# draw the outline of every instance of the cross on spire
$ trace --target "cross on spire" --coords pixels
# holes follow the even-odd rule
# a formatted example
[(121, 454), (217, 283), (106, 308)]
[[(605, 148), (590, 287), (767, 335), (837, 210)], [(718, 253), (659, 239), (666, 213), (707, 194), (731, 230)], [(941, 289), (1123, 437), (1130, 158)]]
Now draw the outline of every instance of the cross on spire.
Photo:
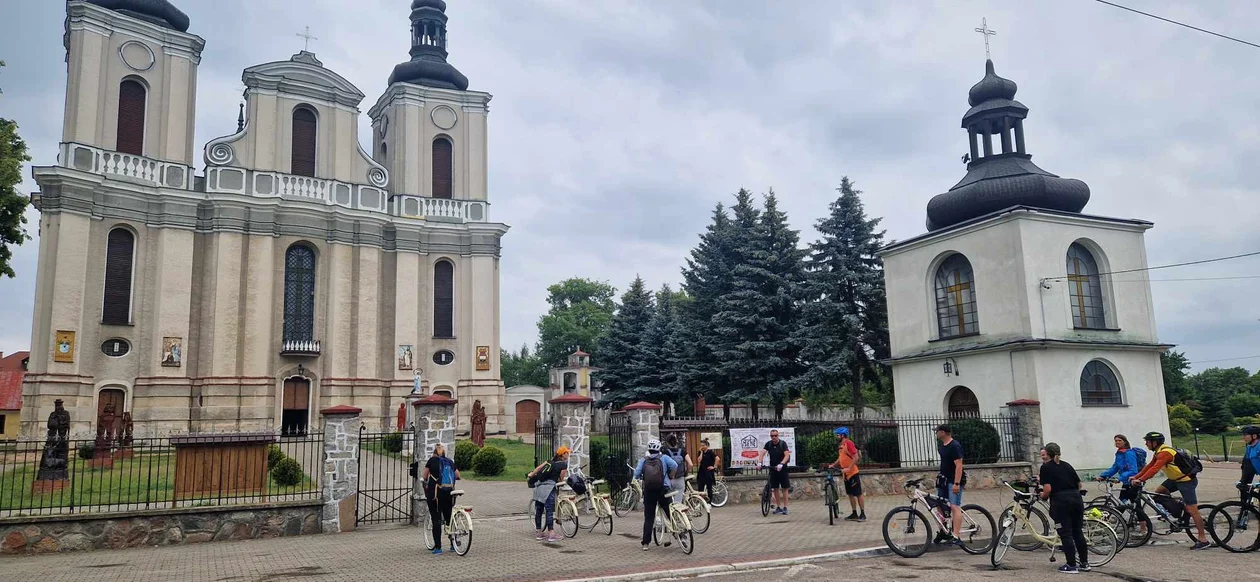
[(312, 40), (318, 40), (318, 38), (310, 34), (310, 30), (309, 26), (305, 26), (304, 32), (295, 34), (296, 37), (304, 38), (304, 51), (309, 51), (309, 42)]
[(977, 32), (982, 34), (985, 41), (986, 59), (990, 59), (990, 54), (989, 37), (997, 34), (997, 31), (987, 28), (987, 18), (982, 18), (982, 27), (973, 29)]

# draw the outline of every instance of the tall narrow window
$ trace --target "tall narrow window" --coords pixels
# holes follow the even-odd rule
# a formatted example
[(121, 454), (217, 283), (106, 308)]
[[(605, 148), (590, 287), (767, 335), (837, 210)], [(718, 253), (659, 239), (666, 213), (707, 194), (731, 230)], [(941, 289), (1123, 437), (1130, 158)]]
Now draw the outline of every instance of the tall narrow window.
[(1123, 405), (1122, 393), (1119, 381), (1114, 371), (1108, 364), (1100, 360), (1093, 360), (1084, 367), (1080, 379), (1081, 396), (1083, 405)]
[(314, 340), (313, 328), (315, 295), (316, 260), (314, 251), (305, 245), (295, 244), (287, 249), (285, 264), (285, 281), (283, 337), (284, 341), (297, 340)]
[(130, 325), (135, 238), (131, 231), (124, 228), (115, 228), (109, 232), (107, 240), (102, 322), (109, 325)]
[(444, 260), (436, 263), (434, 267), (434, 302), (433, 307), (434, 329), (434, 337), (443, 338), (454, 338), (453, 327), (453, 263)]
[(315, 113), (307, 107), (299, 107), (293, 110), (292, 123), (292, 139), (291, 174), (315, 177), (316, 157), (317, 122)]
[(939, 337), (942, 339), (979, 333), (973, 271), (969, 262), (962, 254), (954, 254), (945, 260), (937, 270), (935, 284)]
[(120, 84), (119, 91), (116, 151), (136, 155), (143, 155), (146, 102), (146, 89), (140, 82), (133, 80), (125, 80)]
[(445, 138), (439, 137), (433, 141), (432, 153), (433, 197), (451, 199), (452, 195), (452, 182), (453, 168), (452, 145), (451, 141)]
[(1106, 325), (1100, 276), (1096, 261), (1090, 252), (1079, 243), (1074, 243), (1069, 248), (1066, 259), (1069, 289), (1073, 323), (1076, 328), (1104, 329)]

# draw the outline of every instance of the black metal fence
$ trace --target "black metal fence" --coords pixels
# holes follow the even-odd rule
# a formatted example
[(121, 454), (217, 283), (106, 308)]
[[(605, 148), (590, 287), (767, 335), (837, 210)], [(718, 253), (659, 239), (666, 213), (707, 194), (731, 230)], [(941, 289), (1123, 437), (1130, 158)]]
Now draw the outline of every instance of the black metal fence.
[(0, 516), (64, 514), (261, 503), (319, 498), (323, 472), (323, 433), (313, 432), (300, 436), (220, 434), (201, 434), (129, 439), (128, 443), (114, 442), (98, 446), (97, 440), (71, 439), (50, 442), (23, 440), (0, 444)]
[(608, 437), (608, 445), (605, 458), (597, 461), (603, 463), (603, 476), (608, 482), (610, 491), (618, 491), (629, 482), (630, 473), (626, 467), (633, 457), (633, 442), (634, 428), (629, 414), (610, 414)]
[[(357, 501), (356, 506), (356, 524), (390, 523), (408, 523), (412, 521), (413, 505), (411, 500), (414, 481), (410, 474), (409, 460), (402, 455), (408, 439), (402, 432), (369, 432), (365, 426), (361, 426)], [(454, 451), (449, 451), (447, 456), (454, 457)], [(426, 460), (421, 450), (421, 463)]]
[(536, 467), (546, 461), (550, 460), (554, 457), (556, 449), (557, 427), (551, 420), (537, 420), (535, 428), (535, 441), (534, 466)]

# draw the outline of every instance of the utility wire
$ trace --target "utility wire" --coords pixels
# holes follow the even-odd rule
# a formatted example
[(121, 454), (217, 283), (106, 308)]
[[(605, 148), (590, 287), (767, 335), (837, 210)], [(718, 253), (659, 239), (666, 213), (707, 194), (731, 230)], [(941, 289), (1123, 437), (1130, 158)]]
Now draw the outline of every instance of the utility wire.
[(1260, 275), (1253, 275), (1251, 276), (1206, 277), (1194, 278), (1149, 279), (1137, 280), (1128, 280), (1124, 279), (1116, 280), (1112, 280), (1113, 283), (1125, 283), (1132, 282), (1136, 283), (1159, 282), (1175, 282), (1198, 281), (1215, 281), (1238, 280), (1247, 280), (1260, 279)]
[(1256, 48), (1260, 48), (1260, 44), (1254, 43), (1201, 28), (1197, 27), (1178, 21), (1162, 17), (1125, 6), (1104, 0), (1094, 0), (1097, 2), (1149, 17), (1166, 22), (1236, 42)]
[[(1254, 251), (1237, 255), (1172, 264), (1149, 267), (1122, 270), (1098, 273), (1098, 276), (1150, 271), (1178, 267), (1210, 263), (1254, 256), (1260, 256), (1260, 251)], [(1069, 276), (1061, 276), (1059, 277), (1051, 277), (1042, 279), (1042, 281), (1047, 281), (1066, 280)]]
[(1242, 360), (1253, 359), (1260, 358), (1260, 355), (1253, 355), (1244, 357), (1206, 360), (1190, 362), (1190, 364), (1200, 364), (1222, 362)]

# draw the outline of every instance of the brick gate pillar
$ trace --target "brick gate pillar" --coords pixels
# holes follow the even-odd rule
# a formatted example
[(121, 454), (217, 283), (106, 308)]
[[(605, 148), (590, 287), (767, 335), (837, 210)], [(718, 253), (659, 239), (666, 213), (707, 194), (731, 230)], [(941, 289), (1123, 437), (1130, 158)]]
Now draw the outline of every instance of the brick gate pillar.
[(323, 418), (324, 474), (321, 496), (323, 503), (321, 521), (323, 533), (335, 533), (354, 530), (358, 489), (360, 429), (361, 425), (360, 408), (344, 405), (340, 405), (320, 410)]
[(1040, 452), (1044, 439), (1039, 400), (1021, 399), (1009, 402), (1006, 405), (1018, 423), (1019, 433), (1019, 440), (1017, 444), (1017, 453), (1021, 459), (1031, 463), (1033, 468), (1032, 474), (1037, 474), (1041, 465)]
[(630, 464), (636, 464), (638, 459), (646, 454), (648, 442), (653, 439), (659, 439), (660, 433), (660, 419), (661, 405), (641, 401), (626, 406), (622, 410), (630, 416), (633, 432), (633, 457)]
[(553, 424), (556, 428), (556, 447), (565, 446), (570, 448), (569, 466), (571, 472), (575, 470), (582, 475), (590, 476), (589, 435), (591, 422), (593, 398), (571, 393), (566, 395), (550, 400)]
[(423, 466), (431, 456), (436, 444), (442, 444), (445, 448), (447, 458), (454, 459), (455, 435), (457, 425), (456, 408), (457, 400), (441, 394), (422, 396), (414, 394), (408, 398), (412, 407), (414, 452), (413, 460), (418, 463), (413, 481), (413, 516), (421, 516), (423, 494), (419, 477), (423, 470)]

